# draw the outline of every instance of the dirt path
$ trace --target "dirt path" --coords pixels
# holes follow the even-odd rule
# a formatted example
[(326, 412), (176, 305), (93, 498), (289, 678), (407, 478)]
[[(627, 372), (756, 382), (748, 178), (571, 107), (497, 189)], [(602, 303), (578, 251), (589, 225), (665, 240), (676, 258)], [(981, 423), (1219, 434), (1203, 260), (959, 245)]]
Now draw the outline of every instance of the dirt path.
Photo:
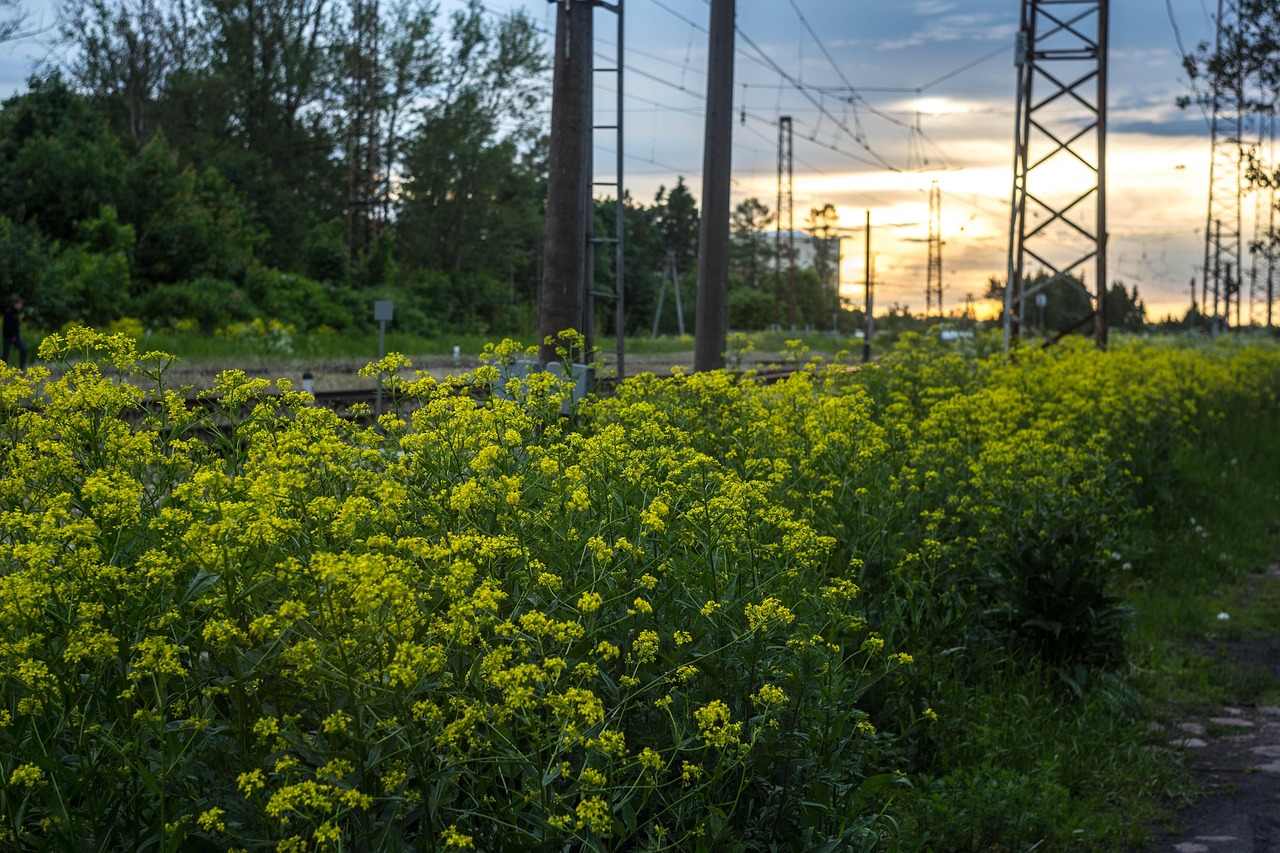
[[(1145, 853), (1280, 853), (1280, 707), (1263, 705), (1206, 707), (1185, 715), (1168, 730), (1170, 747), (1183, 751), (1187, 768), (1203, 790), (1204, 796), (1178, 814), (1176, 829), (1146, 846)], [(1264, 678), (1280, 679), (1280, 624), (1275, 635), (1262, 639), (1226, 643), (1222, 662), (1237, 665)], [(1280, 566), (1274, 566), (1249, 580), (1255, 591), (1280, 586)]]

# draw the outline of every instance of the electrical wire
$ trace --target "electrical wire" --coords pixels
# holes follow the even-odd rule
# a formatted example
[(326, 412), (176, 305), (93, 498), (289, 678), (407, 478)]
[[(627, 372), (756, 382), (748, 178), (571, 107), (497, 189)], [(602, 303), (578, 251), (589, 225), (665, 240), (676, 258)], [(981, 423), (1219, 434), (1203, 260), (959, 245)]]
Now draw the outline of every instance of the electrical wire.
[[(858, 139), (857, 135), (847, 127), (841, 118), (835, 116), (800, 83), (780, 66), (766, 55), (760, 47), (747, 35), (739, 28), (735, 28), (738, 34), (759, 56), (775, 73), (792, 84), (799, 92), (825, 115), (845, 131), (851, 137)], [(893, 172), (903, 171), (892, 164), (871, 148), (870, 144), (864, 138), (861, 142), (862, 147), (878, 162), (870, 165), (879, 165)]]
[[(1181, 35), (1172, 6), (1172, 0), (1165, 0), (1167, 15), (1172, 29), (1179, 54), (1185, 67), (1190, 63), (1190, 58), (1185, 49), (1182, 40)], [(1212, 124), (1211, 119), (1205, 108), (1205, 98), (1198, 90), (1192, 81), (1189, 85), (1194, 95), (1193, 99), (1199, 108), (1208, 130), (1212, 133)]]

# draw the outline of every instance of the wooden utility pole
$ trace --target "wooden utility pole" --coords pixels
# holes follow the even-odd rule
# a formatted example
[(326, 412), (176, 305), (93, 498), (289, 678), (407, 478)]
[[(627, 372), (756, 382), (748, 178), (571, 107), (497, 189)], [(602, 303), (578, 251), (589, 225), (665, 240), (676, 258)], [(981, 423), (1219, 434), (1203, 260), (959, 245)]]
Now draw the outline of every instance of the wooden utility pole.
[(591, 195), (591, 175), (593, 0), (557, 0), (552, 109), (548, 156), (548, 181), (543, 276), (539, 312), (540, 361), (544, 364), (557, 360), (554, 343), (548, 346), (546, 339), (568, 329), (581, 329), (586, 275), (587, 213)]
[(729, 205), (732, 134), (732, 95), (735, 15), (735, 0), (711, 0), (706, 124), (705, 128), (702, 197), (702, 213), (699, 226), (699, 260), (696, 308), (694, 371), (706, 371), (724, 368), (727, 337), (727, 293), (729, 258)]

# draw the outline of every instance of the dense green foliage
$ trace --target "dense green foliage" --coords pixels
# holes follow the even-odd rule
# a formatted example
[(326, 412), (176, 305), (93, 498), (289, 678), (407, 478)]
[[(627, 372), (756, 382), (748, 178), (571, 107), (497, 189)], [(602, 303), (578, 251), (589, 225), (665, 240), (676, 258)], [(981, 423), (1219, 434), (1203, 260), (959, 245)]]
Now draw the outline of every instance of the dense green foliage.
[[(509, 332), (533, 327), (542, 271), (548, 61), (543, 37), (526, 13), (498, 17), (475, 1), (445, 17), (426, 0), (373, 4), (358, 0), (289, 0), (277, 3), (201, 0), (67, 0), (59, 5), (59, 28), (70, 59), (60, 72), (40, 72), (0, 110), (0, 298), (24, 297), (29, 325), (50, 332), (75, 322), (101, 327), (126, 317), (154, 330), (199, 329), (206, 333), (248, 320), (277, 321), (302, 333), (320, 328), (365, 332), (374, 299), (394, 299), (399, 330), (414, 334)], [(670, 291), (673, 259), (688, 329), (694, 324), (699, 208), (682, 177), (647, 204), (626, 198), (626, 333), (677, 331), (676, 301)], [(777, 323), (769, 211), (757, 202), (755, 212), (735, 228), (738, 243), (756, 247), (734, 269), (730, 318), (735, 328), (764, 328)], [(794, 327), (830, 328), (836, 305), (833, 260), (826, 252), (800, 271)], [(614, 277), (612, 252), (597, 252), (597, 288), (610, 288)], [(597, 234), (614, 232), (612, 203), (598, 202)], [(611, 332), (615, 317), (602, 302), (596, 322)], [(829, 234), (835, 211), (828, 206), (816, 230)]]
[(1014, 361), (910, 339), (883, 364), (858, 371), (816, 365), (775, 386), (720, 373), (635, 381), (562, 417), (566, 389), (549, 373), (505, 381), (516, 345), (492, 349), (471, 390), (503, 390), (480, 405), (389, 357), (368, 370), (388, 385), (394, 412), (368, 428), (309, 405), (309, 396), (228, 371), (208, 409), (189, 411), (165, 380), (169, 357), (136, 354), (129, 339), (75, 330), (45, 342), (42, 356), (58, 367), (0, 376), (0, 746), (0, 829), (12, 849), (341, 849), (1006, 850), (1116, 847), (1141, 836), (1137, 820), (1163, 788), (1168, 759), (1143, 747), (1138, 700), (1127, 667), (1125, 591), (1163, 571), (1149, 545), (1186, 516), (1189, 459), (1235, 451), (1232, 435), (1256, 435), (1277, 416), (1280, 352), (1266, 347), (1139, 345), (1019, 353)]

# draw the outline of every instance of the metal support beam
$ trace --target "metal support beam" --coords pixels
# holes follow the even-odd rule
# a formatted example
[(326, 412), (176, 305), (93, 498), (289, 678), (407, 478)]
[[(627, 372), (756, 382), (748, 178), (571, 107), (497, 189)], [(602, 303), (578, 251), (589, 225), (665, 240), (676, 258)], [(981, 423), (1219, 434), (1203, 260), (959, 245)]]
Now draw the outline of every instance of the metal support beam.
[[(1021, 335), (1032, 278), (1041, 278), (1036, 290), (1060, 279), (1082, 285), (1086, 268), (1094, 273), (1093, 316), (1095, 339), (1100, 350), (1106, 348), (1106, 133), (1108, 0), (1022, 0), (1016, 57), (1018, 76), (1014, 169), (1004, 319), (1005, 348), (1013, 346)], [(1073, 187), (1062, 194), (1049, 189), (1066, 177)], [(1039, 175), (1055, 176), (1039, 190)], [(1030, 260), (1039, 267), (1034, 273), (1027, 267)]]
[(926, 292), (926, 317), (931, 316), (936, 308), (938, 316), (943, 316), (942, 288), (942, 248), (943, 242), (941, 238), (941, 195), (939, 183), (935, 180), (931, 184), (929, 195), (930, 211), (928, 239), (927, 277)]
[(778, 121), (777, 206), (775, 248), (775, 279), (773, 321), (776, 328), (782, 328), (781, 303), (785, 292), (787, 304), (787, 327), (794, 330), (795, 324), (795, 267), (793, 181), (793, 125), (791, 116), (780, 116)]
[[(597, 298), (613, 301), (616, 347), (614, 351), (616, 380), (625, 379), (625, 279), (624, 258), (625, 236), (624, 129), (624, 0), (611, 3), (600, 0), (593, 0), (594, 6), (616, 14), (616, 42), (614, 62), (592, 67), (592, 74), (612, 75), (615, 84), (612, 114), (602, 123), (592, 124), (592, 152), (598, 143), (595, 134), (603, 131), (614, 153), (613, 176), (597, 179), (594, 174), (594, 156), (592, 160), (592, 188), (607, 188), (612, 191), (613, 211), (612, 235), (601, 237), (594, 236), (594, 204), (589, 204), (586, 212), (588, 235), (587, 255), (588, 285), (585, 292), (583, 327), (587, 352), (593, 356), (596, 352), (595, 337), (595, 302)], [(597, 289), (595, 282), (596, 269), (595, 258), (596, 246), (612, 246), (614, 278), (612, 290)]]
[[(1212, 288), (1215, 295), (1210, 325), (1211, 333), (1224, 328), (1229, 320), (1229, 308), (1220, 314), (1218, 296), (1226, 291), (1221, 271), (1230, 267), (1240, 271), (1243, 168), (1243, 79), (1225, 80), (1220, 75), (1210, 75), (1214, 85), (1210, 103), (1211, 145), (1210, 180), (1205, 235), (1204, 264), (1206, 288)], [(1218, 0), (1216, 27), (1215, 54), (1220, 55), (1230, 47), (1224, 41), (1239, 24), (1237, 0)]]
[[(1273, 326), (1275, 248), (1271, 243), (1270, 236), (1274, 233), (1276, 193), (1274, 185), (1254, 187), (1255, 199), (1253, 222), (1253, 236), (1250, 242), (1249, 303), (1249, 325), (1269, 329)], [(1258, 162), (1266, 167), (1275, 168), (1275, 139), (1276, 107), (1272, 103), (1265, 111), (1256, 114), (1258, 126), (1256, 156)]]

